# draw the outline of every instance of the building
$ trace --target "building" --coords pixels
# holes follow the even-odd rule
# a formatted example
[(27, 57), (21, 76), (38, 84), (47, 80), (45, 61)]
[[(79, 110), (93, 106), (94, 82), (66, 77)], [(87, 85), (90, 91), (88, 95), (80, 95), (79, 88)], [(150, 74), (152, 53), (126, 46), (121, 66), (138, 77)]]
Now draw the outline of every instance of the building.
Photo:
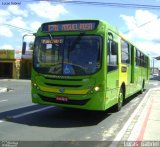
[(159, 68), (155, 67), (153, 68), (152, 66), (150, 69), (150, 74), (152, 75), (156, 75), (154, 74), (160, 75), (160, 71)]
[(31, 50), (26, 50), (25, 54), (23, 56), (22, 54), (21, 61), (21, 67), (20, 74), (21, 72), (20, 77), (22, 79), (30, 79), (31, 77), (32, 62), (32, 57), (33, 51)]
[(1, 49), (0, 52), (0, 78), (8, 78), (17, 79), (21, 78), (22, 79), (29, 79), (31, 76), (31, 71), (32, 55), (32, 51), (28, 51), (30, 55), (31, 56), (25, 55), (29, 57), (27, 58), (26, 59), (24, 54), (24, 58), (23, 58), (21, 50), (13, 50)]

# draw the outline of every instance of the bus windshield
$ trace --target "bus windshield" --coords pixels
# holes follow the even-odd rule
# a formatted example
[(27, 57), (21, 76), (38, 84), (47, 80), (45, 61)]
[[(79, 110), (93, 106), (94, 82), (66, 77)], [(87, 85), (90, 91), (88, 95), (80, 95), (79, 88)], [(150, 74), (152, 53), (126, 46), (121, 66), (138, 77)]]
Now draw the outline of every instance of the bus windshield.
[(82, 35), (76, 36), (53, 36), (49, 35), (46, 37), (37, 37), (35, 41), (35, 47), (34, 52), (33, 63), (35, 70), (38, 70), (38, 72), (46, 74), (61, 75), (87, 75), (92, 74), (99, 70), (101, 66), (100, 57), (101, 41), (101, 37), (99, 36), (86, 36)]

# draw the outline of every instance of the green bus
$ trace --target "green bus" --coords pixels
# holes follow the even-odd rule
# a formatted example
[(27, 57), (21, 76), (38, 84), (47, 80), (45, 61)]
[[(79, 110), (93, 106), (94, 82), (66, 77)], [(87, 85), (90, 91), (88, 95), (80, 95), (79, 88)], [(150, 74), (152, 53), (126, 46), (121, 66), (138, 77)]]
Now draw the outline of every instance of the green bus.
[[(65, 21), (59, 21), (43, 23), (35, 35), (35, 38), (33, 54), (33, 64), (31, 81), (32, 83), (32, 99), (33, 103), (43, 104), (64, 107), (92, 110), (98, 110), (103, 111), (113, 106), (118, 112), (120, 110), (126, 98), (139, 91), (143, 91), (149, 80), (149, 57), (141, 51), (132, 43), (122, 36), (117, 29), (106, 22), (99, 20), (69, 20)], [(23, 46), (23, 53), (25, 49)]]

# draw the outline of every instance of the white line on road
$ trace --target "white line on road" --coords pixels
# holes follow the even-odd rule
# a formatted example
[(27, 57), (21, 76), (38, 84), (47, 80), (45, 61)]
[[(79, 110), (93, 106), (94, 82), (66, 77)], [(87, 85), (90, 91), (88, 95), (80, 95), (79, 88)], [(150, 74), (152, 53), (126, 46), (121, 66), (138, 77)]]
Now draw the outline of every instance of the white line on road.
[(13, 118), (15, 118), (13, 119), (25, 116), (31, 114), (35, 113), (46, 110), (52, 108), (53, 108), (53, 106), (49, 106), (49, 107), (42, 108), (37, 110), (27, 112), (20, 114), (12, 116), (10, 117)]
[(0, 100), (0, 102), (5, 102), (9, 100), (7, 99), (3, 100)]

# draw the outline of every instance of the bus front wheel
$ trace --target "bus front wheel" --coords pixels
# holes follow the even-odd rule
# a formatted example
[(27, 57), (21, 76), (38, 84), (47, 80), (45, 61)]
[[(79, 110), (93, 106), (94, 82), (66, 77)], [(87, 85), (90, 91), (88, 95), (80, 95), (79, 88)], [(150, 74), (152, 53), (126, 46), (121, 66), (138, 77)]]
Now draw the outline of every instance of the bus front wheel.
[(123, 105), (124, 95), (124, 94), (122, 87), (119, 92), (118, 98), (118, 102), (115, 107), (116, 112), (117, 111), (120, 111)]
[(142, 86), (140, 91), (140, 95), (141, 94), (144, 92), (145, 82), (143, 79)]

